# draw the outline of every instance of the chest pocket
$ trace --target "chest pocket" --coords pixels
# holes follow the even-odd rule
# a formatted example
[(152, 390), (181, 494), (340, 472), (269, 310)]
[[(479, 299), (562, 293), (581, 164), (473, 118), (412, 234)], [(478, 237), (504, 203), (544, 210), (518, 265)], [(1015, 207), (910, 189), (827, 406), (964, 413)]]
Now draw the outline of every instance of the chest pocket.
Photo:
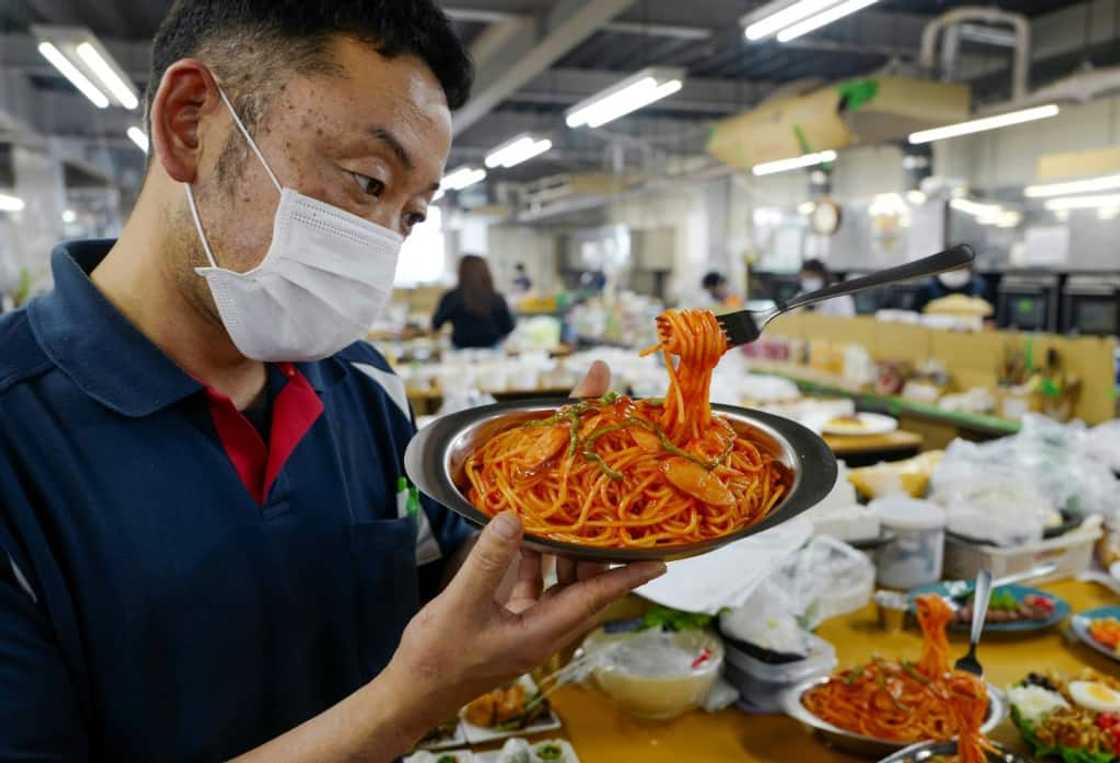
[(355, 576), (356, 615), (363, 658), (371, 677), (385, 667), (396, 649), (405, 626), (418, 609), (419, 598), (416, 569), (416, 550), (417, 524), (413, 517), (359, 522), (350, 527), (350, 544)]

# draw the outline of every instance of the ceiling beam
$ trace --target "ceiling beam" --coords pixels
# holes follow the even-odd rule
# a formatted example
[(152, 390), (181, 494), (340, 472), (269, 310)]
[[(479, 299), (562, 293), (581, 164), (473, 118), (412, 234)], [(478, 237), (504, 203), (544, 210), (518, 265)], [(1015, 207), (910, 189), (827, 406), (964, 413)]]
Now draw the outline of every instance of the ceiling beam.
[[(689, 77), (680, 92), (657, 103), (654, 108), (661, 112), (690, 112), (715, 116), (737, 113), (768, 95), (774, 88), (774, 83)], [(546, 104), (573, 105), (617, 83), (624, 75), (617, 72), (563, 68), (551, 70), (537, 77), (508, 98), (508, 102)]]
[(637, 0), (563, 0), (551, 11), (543, 26), (544, 32), (538, 41), (531, 42), (519, 37), (512, 40), (500, 51), (494, 53), (490, 63), (480, 68), (473, 97), (454, 117), (454, 133), (458, 135), (487, 114), (504, 100), (538, 75), (624, 10)]
[[(612, 21), (602, 26), (600, 31), (693, 40), (709, 39), (714, 32), (708, 28), (676, 24), (646, 23), (639, 21)], [(529, 15), (502, 11), (457, 7), (445, 7), (444, 12), (453, 20), (472, 23), (498, 24), (511, 21), (524, 21), (533, 19)]]

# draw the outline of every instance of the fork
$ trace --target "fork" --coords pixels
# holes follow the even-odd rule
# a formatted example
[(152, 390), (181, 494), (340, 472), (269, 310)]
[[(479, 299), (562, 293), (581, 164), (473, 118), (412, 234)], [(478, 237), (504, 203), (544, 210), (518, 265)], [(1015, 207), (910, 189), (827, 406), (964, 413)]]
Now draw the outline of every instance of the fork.
[(986, 617), (992, 589), (992, 576), (990, 570), (982, 569), (977, 575), (975, 586), (974, 607), (974, 614), (971, 628), (969, 652), (955, 663), (954, 669), (971, 673), (979, 677), (983, 677), (983, 669), (976, 657), (976, 652), (983, 629)]
[(964, 243), (941, 252), (903, 265), (878, 271), (867, 276), (837, 283), (819, 290), (796, 296), (788, 302), (777, 301), (774, 308), (764, 311), (743, 310), (716, 317), (731, 347), (748, 344), (757, 340), (766, 326), (779, 315), (789, 311), (818, 303), (838, 296), (856, 293), (867, 289), (916, 278), (934, 275), (966, 266), (974, 261), (975, 254), (972, 248)]

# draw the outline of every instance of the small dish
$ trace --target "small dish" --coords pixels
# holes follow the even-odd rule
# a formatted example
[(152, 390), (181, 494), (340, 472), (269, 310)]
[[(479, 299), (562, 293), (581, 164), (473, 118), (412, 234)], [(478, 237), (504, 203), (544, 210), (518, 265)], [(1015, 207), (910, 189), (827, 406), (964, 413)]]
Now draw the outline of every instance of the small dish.
[[(503, 730), (475, 725), (461, 717), (460, 726), (469, 744), (476, 745), (517, 736), (527, 736), (561, 728), (561, 722), (553, 710), (549, 708), (548, 713), (533, 723), (523, 728)], [(536, 684), (530, 676), (524, 675), (518, 679), (525, 690), (525, 698), (531, 698), (537, 694), (538, 688)]]
[(421, 750), (408, 755), (403, 759), (402, 763), (480, 763), (477, 755), (466, 749), (442, 750), (444, 751)]
[[(545, 759), (534, 753), (541, 747), (547, 745), (553, 745), (562, 749), (564, 757), (560, 758), (560, 763), (580, 763), (580, 759), (572, 746), (566, 739), (550, 739), (529, 743), (530, 748), (534, 752), (530, 763), (536, 763)], [(502, 750), (494, 750), (487, 752), (474, 752), (473, 763), (502, 763)]]
[[(1008, 592), (1020, 601), (1029, 596), (1037, 596), (1049, 599), (1054, 605), (1054, 610), (1047, 618), (997, 622), (991, 620), (992, 611), (989, 607), (989, 617), (984, 626), (984, 632), (1001, 633), (1018, 633), (1038, 631), (1053, 627), (1067, 618), (1071, 611), (1070, 605), (1064, 599), (1036, 588), (1015, 584), (1006, 584), (998, 587), (995, 592)], [(910, 592), (911, 610), (913, 610), (913, 599), (918, 595), (933, 593), (949, 599), (949, 586), (942, 582), (919, 587)], [(955, 631), (969, 631), (970, 625), (954, 619), (949, 626)]]
[[(888, 756), (906, 747), (905, 743), (879, 739), (844, 730), (818, 717), (806, 708), (802, 702), (803, 695), (810, 690), (829, 681), (829, 676), (806, 680), (788, 691), (783, 697), (783, 710), (790, 716), (819, 733), (827, 742), (840, 749), (861, 755), (879, 757)], [(989, 733), (1005, 719), (1008, 713), (1007, 701), (1003, 693), (990, 683), (986, 683), (989, 696), (989, 705), (987, 717), (982, 727), (983, 733)]]
[(1080, 613), (1074, 616), (1071, 621), (1071, 629), (1078, 639), (1087, 646), (1115, 660), (1120, 662), (1120, 654), (1095, 640), (1089, 631), (1090, 622), (1095, 619), (1114, 618), (1120, 619), (1120, 606), (1097, 608)]
[(822, 433), (831, 436), (853, 436), (885, 434), (898, 430), (898, 421), (892, 417), (876, 413), (859, 412), (850, 416), (836, 417), (827, 421), (822, 428)]

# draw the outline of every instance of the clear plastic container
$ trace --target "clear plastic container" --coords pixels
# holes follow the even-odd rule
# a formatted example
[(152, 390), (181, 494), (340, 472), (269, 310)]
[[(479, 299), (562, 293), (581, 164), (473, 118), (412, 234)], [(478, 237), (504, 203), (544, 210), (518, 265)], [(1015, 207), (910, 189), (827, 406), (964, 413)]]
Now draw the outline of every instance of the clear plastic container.
[(882, 534), (892, 539), (879, 550), (877, 561), (877, 578), (880, 585), (899, 590), (905, 590), (939, 581), (942, 575), (944, 556), (946, 514), (942, 508), (930, 502), (898, 496), (891, 496), (873, 501), (869, 506), (880, 515)]
[(741, 697), (740, 706), (749, 712), (766, 713), (780, 713), (785, 692), (802, 682), (811, 678), (830, 674), (837, 666), (836, 652), (831, 643), (811, 634), (808, 639), (810, 647), (808, 655), (802, 659), (786, 662), (766, 662), (743, 651), (731, 642), (725, 643), (725, 659), (724, 674), (728, 681), (738, 689)]
[[(595, 684), (624, 710), (637, 717), (652, 720), (666, 720), (700, 706), (720, 673), (724, 659), (724, 650), (720, 639), (711, 633), (699, 629), (674, 633), (646, 631), (622, 640), (606, 651), (592, 671)], [(591, 649), (585, 641), (585, 648)]]

